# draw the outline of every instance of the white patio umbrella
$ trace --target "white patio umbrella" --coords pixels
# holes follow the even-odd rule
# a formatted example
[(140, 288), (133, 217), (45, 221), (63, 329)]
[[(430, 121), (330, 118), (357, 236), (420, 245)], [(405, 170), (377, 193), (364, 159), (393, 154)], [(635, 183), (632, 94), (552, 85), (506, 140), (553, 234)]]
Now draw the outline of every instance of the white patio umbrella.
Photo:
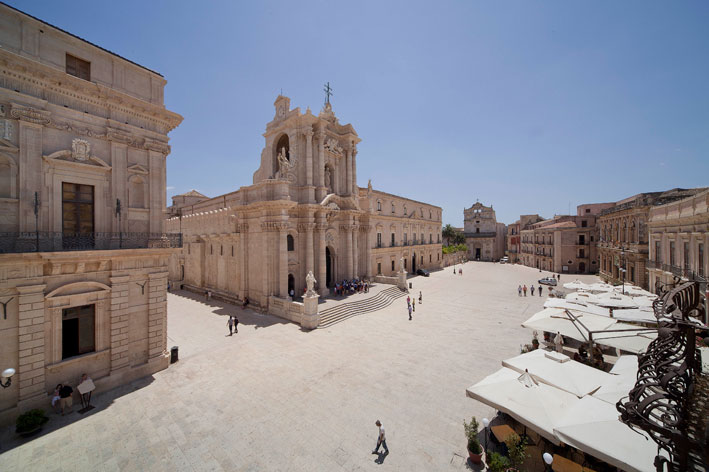
[(572, 310), (603, 316), (609, 316), (609, 309), (579, 300), (576, 301), (568, 299), (548, 298), (544, 304), (544, 308), (559, 308)]
[(555, 333), (559, 332), (563, 335), (582, 342), (588, 342), (591, 338), (595, 343), (612, 347), (633, 353), (645, 352), (649, 344), (656, 336), (656, 332), (652, 328), (641, 329), (636, 326), (620, 322), (614, 318), (558, 308), (545, 308), (524, 322), (522, 326), (530, 329)]
[(622, 398), (627, 397), (629, 392), (635, 385), (637, 377), (638, 363), (638, 358), (634, 355), (625, 355), (619, 357), (612, 369), (610, 371), (607, 378), (598, 390), (592, 394), (593, 397), (614, 405)]
[(573, 290), (586, 289), (590, 286), (589, 285), (580, 281), (580, 280), (577, 279), (573, 281), (563, 284), (563, 287), (569, 289)]
[(633, 430), (619, 420), (619, 414), (614, 405), (597, 399), (592, 396), (587, 396), (576, 402), (569, 405), (565, 408), (565, 415), (557, 421), (554, 431), (555, 435), (563, 442), (579, 450), (589, 454), (627, 472), (655, 472), (653, 462), (657, 452), (656, 444), (644, 433)]
[(539, 349), (502, 361), (502, 365), (521, 373), (527, 372), (533, 375), (536, 380), (555, 387), (580, 397), (594, 392), (599, 389), (602, 385), (611, 383), (615, 376), (586, 365), (572, 360), (564, 354)]
[(589, 284), (587, 290), (594, 292), (602, 293), (605, 292), (612, 292), (614, 289), (616, 287), (610, 284), (599, 282), (595, 282), (597, 283)]
[(534, 375), (524, 374), (504, 367), (466, 390), (467, 396), (481, 402), (507, 414), (526, 426), (532, 429), (553, 443), (558, 445), (559, 441), (552, 431), (554, 427), (562, 417), (569, 406), (579, 401), (575, 395), (534, 380)]
[(657, 298), (657, 295), (653, 293), (636, 286), (628, 284), (625, 284), (624, 288), (622, 285), (613, 287), (615, 292), (621, 293), (624, 291), (625, 294), (633, 297), (640, 296), (644, 296), (653, 299)]

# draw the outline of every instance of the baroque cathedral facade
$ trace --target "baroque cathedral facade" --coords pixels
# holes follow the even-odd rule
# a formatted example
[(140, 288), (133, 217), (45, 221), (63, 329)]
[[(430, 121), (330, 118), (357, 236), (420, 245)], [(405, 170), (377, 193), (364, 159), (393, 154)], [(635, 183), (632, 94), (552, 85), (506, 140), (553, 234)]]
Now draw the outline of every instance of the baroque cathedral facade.
[(167, 223), (168, 230), (183, 233), (185, 243), (182, 251), (173, 256), (170, 263), (170, 277), (173, 282), (196, 291), (210, 290), (217, 295), (242, 300), (246, 297), (260, 309), (292, 319), (289, 293), (303, 294), (307, 274), (312, 271), (317, 281), (316, 288), (320, 295), (326, 295), (336, 282), (346, 279), (361, 278), (392, 284), (401, 258), (410, 274), (420, 268), (437, 269), (442, 267), (441, 242), (441, 207), (374, 190), (370, 184), (363, 188), (357, 185), (357, 145), (361, 141), (352, 125), (340, 123), (328, 101), (318, 115), (290, 108), (290, 98), (279, 95), (275, 102), (275, 117), (266, 125), (265, 142), (259, 167), (253, 175), (253, 184), (220, 196), (185, 205), (182, 196), (174, 196)]

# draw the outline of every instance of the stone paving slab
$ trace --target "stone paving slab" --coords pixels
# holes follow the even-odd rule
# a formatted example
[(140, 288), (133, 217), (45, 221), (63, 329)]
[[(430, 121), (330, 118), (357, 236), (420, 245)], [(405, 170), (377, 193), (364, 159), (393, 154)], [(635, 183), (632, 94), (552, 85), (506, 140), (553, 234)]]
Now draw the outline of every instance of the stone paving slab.
[[(84, 416), (74, 414), (64, 417), (53, 414), (43, 434), (30, 440), (18, 440), (7, 427), (0, 436), (0, 470), (241, 471), (268, 471), (465, 470), (466, 444), (461, 421), (474, 415), (492, 417), (494, 410), (466, 397), (464, 389), (501, 367), (501, 360), (519, 354), (519, 344), (531, 342), (531, 333), (519, 324), (541, 308), (546, 297), (517, 297), (517, 284), (532, 284), (547, 273), (521, 266), (470, 262), (464, 265), (464, 276), (453, 275), (451, 267), (431, 274), (431, 278), (412, 277), (413, 293), (423, 292), (423, 305), (417, 303), (413, 321), (409, 321), (404, 297), (383, 310), (350, 319), (327, 328), (308, 332), (291, 323), (266, 315), (179, 291), (168, 295), (168, 345), (179, 345), (180, 361), (155, 375), (95, 396), (96, 409)], [(370, 454), (376, 440), (375, 419), (383, 421), (391, 454), (383, 458)], [(240, 320), (239, 333), (229, 338), (226, 323), (228, 314), (236, 314)], [(596, 276), (580, 276), (584, 282), (596, 281)], [(577, 276), (562, 276), (562, 282)]]

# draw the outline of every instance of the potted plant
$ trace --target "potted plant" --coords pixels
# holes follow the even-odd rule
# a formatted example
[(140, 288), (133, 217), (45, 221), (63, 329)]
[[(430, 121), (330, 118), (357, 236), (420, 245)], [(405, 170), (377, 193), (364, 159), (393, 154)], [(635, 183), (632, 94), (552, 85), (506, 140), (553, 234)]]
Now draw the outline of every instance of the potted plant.
[(521, 471), (520, 467), (522, 466), (528, 455), (526, 451), (527, 445), (526, 438), (515, 434), (508, 437), (504, 441), (508, 449), (509, 461), (509, 471)]
[(43, 409), (32, 409), (20, 415), (16, 421), (16, 432), (23, 436), (29, 436), (39, 431), (45, 423), (49, 420)]
[(482, 460), (482, 449), (478, 437), (479, 425), (476, 417), (472, 417), (471, 422), (467, 423), (464, 419), (464, 428), (467, 439), (467, 447), (470, 459), (475, 464), (480, 464)]
[(487, 456), (488, 471), (493, 472), (505, 472), (510, 466), (510, 462), (508, 458), (496, 452), (492, 452), (488, 451)]

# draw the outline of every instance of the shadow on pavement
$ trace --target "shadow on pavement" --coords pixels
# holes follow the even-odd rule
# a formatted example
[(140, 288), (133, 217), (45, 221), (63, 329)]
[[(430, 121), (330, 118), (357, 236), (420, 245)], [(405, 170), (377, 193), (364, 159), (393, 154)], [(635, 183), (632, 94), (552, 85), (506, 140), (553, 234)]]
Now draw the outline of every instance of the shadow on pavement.
[(212, 299), (207, 301), (204, 296), (186, 290), (172, 289), (169, 293), (176, 296), (196, 301), (209, 307), (216, 308), (213, 313), (222, 316), (236, 316), (239, 321), (239, 326), (252, 326), (257, 329), (267, 327), (278, 324), (288, 324), (292, 322), (273, 315), (258, 313), (249, 308), (244, 309), (240, 306)]
[[(150, 375), (107, 391), (99, 392), (91, 397), (91, 405), (95, 407), (85, 414), (78, 413), (81, 408), (75, 387), (74, 404), (71, 411), (63, 416), (59, 413), (54, 412), (50, 406), (44, 409), (49, 419), (39, 432), (29, 437), (22, 437), (15, 433), (15, 423), (3, 428), (0, 434), (0, 454), (21, 446), (81, 420), (109, 408), (114, 401), (123, 396), (148, 386), (154, 381), (154, 377)], [(47, 404), (50, 405), (50, 397), (47, 395)], [(95, 382), (100, 384), (100, 379)]]
[(390, 453), (387, 451), (382, 452), (378, 453), (378, 457), (374, 460), (374, 462), (380, 465), (383, 464), (383, 463), (385, 459), (388, 455)]

